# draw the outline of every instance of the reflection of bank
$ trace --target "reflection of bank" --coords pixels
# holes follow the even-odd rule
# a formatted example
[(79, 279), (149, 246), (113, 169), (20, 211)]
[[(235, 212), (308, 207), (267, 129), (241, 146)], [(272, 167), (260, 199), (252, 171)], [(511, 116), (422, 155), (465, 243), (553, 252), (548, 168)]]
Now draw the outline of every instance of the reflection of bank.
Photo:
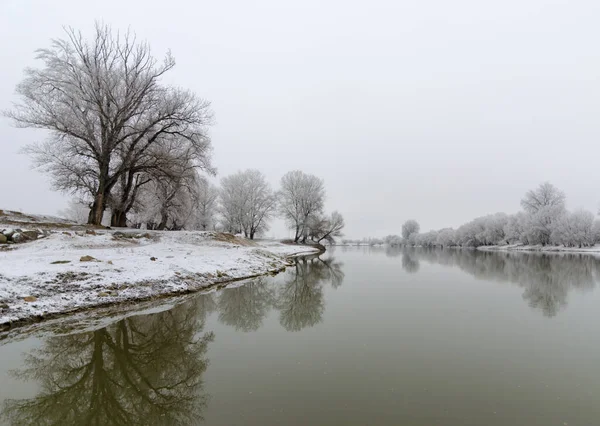
[(523, 298), (532, 308), (540, 310), (544, 316), (553, 317), (567, 305), (568, 291), (575, 290), (583, 291), (593, 289), (600, 278), (600, 259), (593, 256), (582, 254), (509, 253), (503, 252), (484, 252), (466, 249), (443, 249), (403, 248), (401, 252), (403, 256), (402, 261), (403, 267), (409, 271), (405, 264), (409, 265), (413, 262), (405, 259), (405, 255), (414, 260), (457, 267), (474, 276), (480, 278), (514, 283), (523, 288)]
[(202, 333), (206, 314), (202, 306), (211, 295), (195, 298), (171, 310), (154, 314), (127, 318), (102, 329), (86, 333), (48, 338), (42, 347), (26, 356), (24, 369), (13, 373), (20, 378), (38, 381), (42, 390), (35, 398), (21, 400), (9, 400), (4, 403), (2, 416), (11, 424), (52, 425), (136, 425), (163, 424), (194, 425), (201, 421), (207, 398), (202, 391), (202, 376), (209, 362), (204, 358), (208, 345), (213, 339), (213, 333)]

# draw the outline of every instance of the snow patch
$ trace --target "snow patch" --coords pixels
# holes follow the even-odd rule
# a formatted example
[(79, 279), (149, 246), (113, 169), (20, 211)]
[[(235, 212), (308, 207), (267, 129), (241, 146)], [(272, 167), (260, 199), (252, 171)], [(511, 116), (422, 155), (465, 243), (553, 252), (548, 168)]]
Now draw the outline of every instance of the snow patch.
[[(272, 241), (245, 241), (213, 232), (180, 231), (174, 232), (165, 231), (109, 230), (97, 230), (92, 233), (54, 230), (48, 237), (27, 243), (11, 245), (9, 251), (0, 251), (0, 326), (19, 320), (75, 310), (85, 307), (99, 306), (127, 300), (143, 299), (155, 296), (196, 291), (213, 284), (282, 270), (288, 263), (287, 257), (303, 253), (315, 253), (317, 249), (307, 246), (287, 245)], [(94, 260), (84, 261), (86, 256), (91, 256)]]

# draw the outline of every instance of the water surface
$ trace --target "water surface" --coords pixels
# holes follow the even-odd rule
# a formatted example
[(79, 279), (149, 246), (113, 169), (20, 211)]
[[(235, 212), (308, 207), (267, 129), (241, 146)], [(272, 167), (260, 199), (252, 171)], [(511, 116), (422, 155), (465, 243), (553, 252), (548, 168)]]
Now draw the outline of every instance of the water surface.
[(204, 295), (196, 295), (172, 309), (152, 314), (131, 316), (101, 329), (76, 334), (43, 336), (0, 344), (0, 423), (49, 425), (324, 425), (600, 425), (600, 293), (594, 290), (600, 277), (600, 259), (587, 255), (561, 255), (486, 253), (473, 251), (366, 248), (339, 248), (320, 257), (302, 260), (283, 275), (253, 280), (244, 285)]

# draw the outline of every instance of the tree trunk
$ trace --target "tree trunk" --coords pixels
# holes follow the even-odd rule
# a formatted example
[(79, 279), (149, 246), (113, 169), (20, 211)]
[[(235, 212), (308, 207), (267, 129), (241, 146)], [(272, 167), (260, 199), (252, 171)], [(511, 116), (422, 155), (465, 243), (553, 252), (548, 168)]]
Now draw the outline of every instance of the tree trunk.
[(254, 232), (251, 232), (250, 235), (250, 239), (253, 240), (254, 238), (254, 234), (255, 236)]
[(111, 227), (127, 227), (127, 214), (125, 211), (118, 209), (114, 209), (112, 210), (111, 219)]
[(300, 236), (300, 229), (298, 225), (296, 225), (294, 241), (294, 243), (298, 243)]
[(161, 221), (156, 229), (159, 230), (165, 230), (168, 220), (168, 216), (166, 213), (162, 213), (161, 216)]
[(88, 214), (88, 219), (87, 224), (93, 224), (94, 220), (94, 214), (96, 209), (96, 205), (97, 204), (93, 203)]
[(102, 191), (98, 191), (94, 200), (92, 207), (88, 216), (88, 224), (93, 225), (101, 225), (105, 208), (105, 195)]

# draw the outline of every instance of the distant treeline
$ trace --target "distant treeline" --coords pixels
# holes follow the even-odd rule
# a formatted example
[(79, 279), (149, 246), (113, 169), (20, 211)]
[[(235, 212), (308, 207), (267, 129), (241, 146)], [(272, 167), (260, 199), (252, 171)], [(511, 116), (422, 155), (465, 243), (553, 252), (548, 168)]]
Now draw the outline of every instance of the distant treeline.
[(472, 247), (515, 244), (530, 245), (576, 247), (590, 247), (600, 242), (600, 222), (593, 213), (585, 210), (567, 211), (565, 204), (565, 194), (550, 183), (544, 182), (536, 189), (527, 192), (521, 201), (522, 210), (515, 214), (496, 213), (474, 219), (456, 229), (448, 228), (421, 233), (419, 224), (414, 220), (409, 220), (403, 224), (401, 235), (389, 235), (382, 240), (387, 244), (394, 246), (449, 247)]

